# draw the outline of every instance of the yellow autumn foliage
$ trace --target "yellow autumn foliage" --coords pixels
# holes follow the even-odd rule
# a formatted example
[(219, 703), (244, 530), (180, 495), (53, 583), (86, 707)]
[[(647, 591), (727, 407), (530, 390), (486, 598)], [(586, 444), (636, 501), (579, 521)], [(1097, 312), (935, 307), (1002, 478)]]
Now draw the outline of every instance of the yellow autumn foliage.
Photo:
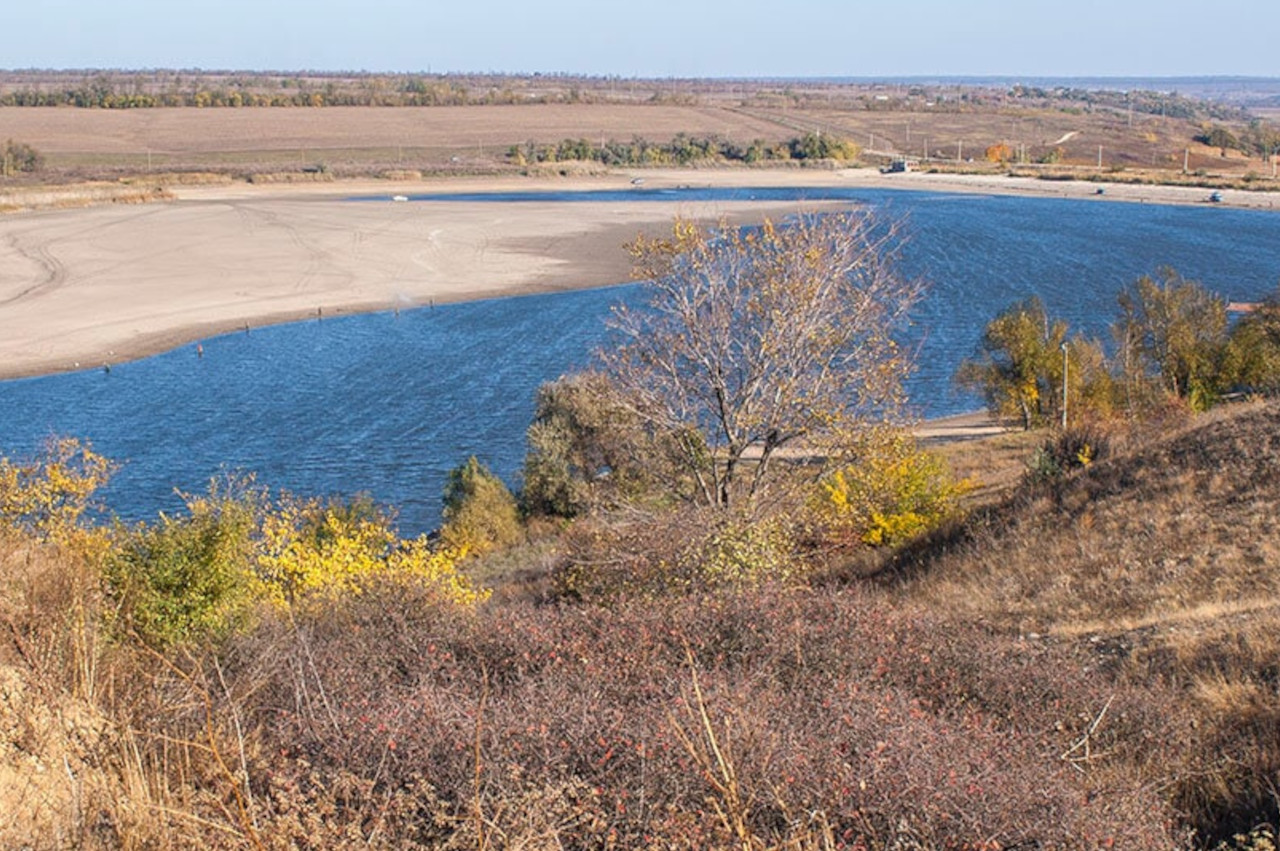
[(487, 592), (474, 589), (455, 567), (468, 554), (465, 547), (434, 548), (424, 535), (415, 539), (400, 539), (391, 528), (386, 515), (359, 503), (322, 505), (318, 501), (285, 498), (277, 508), (263, 515), (254, 567), (254, 585), (259, 597), (277, 605), (289, 605), (306, 598), (332, 598), (361, 593), (370, 582), (388, 579), (428, 582), (447, 599), (460, 604), (472, 604), (486, 598)]
[(89, 444), (70, 438), (50, 438), (39, 453), (30, 458), (18, 460), (0, 456), (0, 526), (33, 535), (38, 539), (72, 547), (89, 556), (100, 555), (106, 544), (105, 534), (82, 523), (83, 515), (91, 507), (93, 494), (107, 482), (115, 469), (115, 464), (92, 450)]
[(832, 537), (841, 540), (856, 540), (871, 546), (893, 545), (928, 530), (956, 511), (959, 497), (969, 489), (968, 481), (955, 482), (942, 458), (918, 448), (914, 438), (906, 434), (890, 434), (883, 437), (857, 461), (837, 471), (819, 483), (819, 490), (812, 503), (813, 511)]

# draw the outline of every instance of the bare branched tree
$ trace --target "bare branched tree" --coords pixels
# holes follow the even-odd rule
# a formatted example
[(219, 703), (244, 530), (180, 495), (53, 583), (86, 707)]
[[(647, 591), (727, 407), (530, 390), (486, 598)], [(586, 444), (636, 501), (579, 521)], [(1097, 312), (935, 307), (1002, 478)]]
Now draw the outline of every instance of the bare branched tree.
[(717, 507), (756, 500), (778, 471), (776, 460), (783, 447), (802, 445), (808, 471), (819, 475), (832, 465), (848, 461), (850, 453), (871, 426), (888, 422), (900, 412), (910, 360), (896, 339), (921, 291), (918, 284), (896, 275), (893, 262), (899, 241), (898, 227), (861, 210), (829, 214), (805, 214), (784, 226), (766, 221), (760, 228), (736, 229), (723, 222), (713, 230), (677, 217), (670, 237), (639, 240), (629, 246), (651, 294), (646, 309), (616, 309), (613, 324), (623, 343), (603, 356), (607, 370), (646, 426), (672, 443), (692, 500)]

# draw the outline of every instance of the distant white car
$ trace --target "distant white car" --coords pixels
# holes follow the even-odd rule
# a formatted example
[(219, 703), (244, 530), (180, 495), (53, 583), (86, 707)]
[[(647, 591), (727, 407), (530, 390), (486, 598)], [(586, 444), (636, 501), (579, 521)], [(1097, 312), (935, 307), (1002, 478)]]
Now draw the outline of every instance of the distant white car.
[(403, 195), (394, 195), (391, 200), (394, 202), (406, 202), (409, 200), (407, 196)]

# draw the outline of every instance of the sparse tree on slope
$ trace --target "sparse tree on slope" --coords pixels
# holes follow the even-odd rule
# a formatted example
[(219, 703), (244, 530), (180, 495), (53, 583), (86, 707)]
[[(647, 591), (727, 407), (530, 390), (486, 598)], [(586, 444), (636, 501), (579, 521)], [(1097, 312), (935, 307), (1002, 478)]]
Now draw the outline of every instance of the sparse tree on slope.
[(1253, 309), (1231, 329), (1224, 369), (1236, 386), (1254, 392), (1272, 395), (1280, 394), (1280, 290), (1276, 290)]
[(837, 214), (800, 216), (794, 224), (740, 230), (723, 223), (714, 230), (677, 218), (669, 238), (639, 240), (630, 247), (651, 295), (646, 309), (616, 311), (614, 325), (624, 344), (604, 356), (606, 369), (646, 429), (672, 440), (687, 486), (684, 496), (694, 502), (720, 507), (753, 502), (776, 477), (776, 458), (782, 448), (802, 444), (808, 457), (826, 462), (805, 469), (817, 476), (846, 460), (864, 428), (892, 417), (902, 400), (902, 384), (911, 364), (895, 338), (920, 292), (918, 285), (895, 274), (892, 263), (897, 231), (862, 210)]

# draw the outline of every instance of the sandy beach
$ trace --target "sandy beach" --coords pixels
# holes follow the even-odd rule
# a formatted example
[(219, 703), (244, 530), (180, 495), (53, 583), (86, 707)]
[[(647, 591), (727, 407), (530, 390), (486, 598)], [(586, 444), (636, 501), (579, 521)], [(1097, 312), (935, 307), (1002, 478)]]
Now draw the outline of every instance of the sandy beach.
[[(683, 204), (655, 201), (496, 204), (491, 202), (393, 202), (392, 196), (420, 193), (626, 189), (639, 177), (647, 188), (686, 186), (836, 186), (1088, 198), (1104, 202), (1206, 204), (1209, 191), (1195, 188), (1112, 185), (1099, 197), (1099, 184), (920, 173), (883, 175), (874, 170), (720, 170), (619, 172), (605, 176), (566, 178), (462, 178), (411, 183), (382, 181), (280, 185), (171, 186), (172, 200), (141, 204), (103, 204), (79, 208), (20, 211), (0, 216), (0, 379), (94, 367), (147, 355), (221, 332), (302, 318), (552, 290), (601, 286), (626, 281), (631, 268), (623, 244), (641, 232), (661, 232), (673, 215), (751, 221), (795, 211), (797, 204), (747, 202)], [(1274, 194), (1225, 190), (1220, 205), (1266, 209), (1277, 201)], [(379, 200), (353, 204), (345, 198), (375, 195)]]

